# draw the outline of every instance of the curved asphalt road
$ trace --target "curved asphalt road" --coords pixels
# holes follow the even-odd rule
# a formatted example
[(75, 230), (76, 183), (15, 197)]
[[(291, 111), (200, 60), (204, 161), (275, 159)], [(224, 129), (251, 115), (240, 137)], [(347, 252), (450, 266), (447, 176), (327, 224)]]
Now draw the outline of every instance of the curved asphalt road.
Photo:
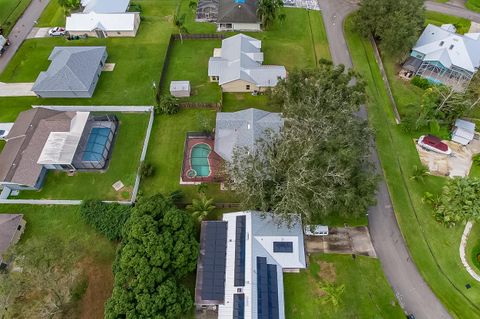
[[(451, 318), (449, 313), (437, 298), (421, 276), (412, 260), (397, 222), (386, 183), (383, 178), (379, 184), (377, 195), (377, 205), (370, 207), (368, 214), (369, 228), (375, 250), (381, 262), (385, 274), (392, 287), (399, 302), (406, 313), (415, 315), (416, 319), (432, 319)], [(333, 62), (337, 64), (343, 64), (348, 67), (352, 67), (352, 63), (344, 35), (343, 24), (346, 17), (357, 9), (357, 2), (353, 0), (318, 0), (323, 16)], [(467, 18), (480, 23), (480, 14), (474, 13), (460, 6), (455, 6), (427, 1), (426, 6), (427, 10), (435, 11)], [(376, 150), (372, 149), (371, 158), (376, 167), (378, 174), (384, 176)], [(366, 119), (367, 115), (365, 108), (359, 114)]]

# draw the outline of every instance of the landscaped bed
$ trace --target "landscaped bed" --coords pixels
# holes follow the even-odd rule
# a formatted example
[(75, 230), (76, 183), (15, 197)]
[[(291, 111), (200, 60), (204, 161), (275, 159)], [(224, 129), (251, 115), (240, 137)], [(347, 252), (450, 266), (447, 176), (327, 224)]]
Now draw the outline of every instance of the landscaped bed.
[[(423, 201), (423, 196), (427, 191), (433, 194), (440, 194), (441, 189), (447, 180), (441, 177), (429, 176), (420, 182), (410, 179), (414, 166), (421, 166), (413, 141), (414, 137), (404, 132), (395, 122), (392, 110), (380, 72), (375, 60), (372, 48), (368, 40), (355, 33), (351, 21), (347, 20), (346, 29), (347, 40), (356, 70), (362, 75), (367, 84), (369, 119), (376, 132), (376, 141), (377, 149), (399, 223), (414, 261), (423, 277), (448, 310), (455, 316), (459, 318), (480, 317), (480, 283), (474, 281), (464, 269), (461, 263), (458, 251), (463, 230), (463, 224), (448, 229), (434, 220), (432, 207)], [(464, 287), (467, 283), (471, 284), (471, 290)], [(397, 102), (400, 103), (395, 91), (392, 85)]]
[[(93, 197), (105, 200), (129, 200), (131, 196), (137, 170), (139, 165), (140, 157), (146, 132), (149, 115), (145, 114), (136, 114), (126, 113), (117, 115), (120, 121), (117, 135), (113, 145), (113, 149), (110, 162), (105, 172), (76, 172), (73, 176), (69, 176), (66, 172), (54, 171), (47, 172), (45, 183), (40, 191), (21, 191), (19, 198), (28, 199), (88, 199)], [(119, 180), (126, 186), (118, 192), (113, 189), (112, 185)], [(12, 199), (17, 198), (12, 196)]]
[[(379, 261), (368, 257), (358, 256), (354, 259), (350, 256), (336, 255), (315, 254), (310, 255), (308, 269), (304, 270), (297, 274), (293, 273), (284, 273), (285, 306), (286, 318), (300, 318), (309, 319), (318, 318), (320, 313), (322, 318), (406, 318), (385, 278)], [(328, 297), (325, 288), (329, 283), (336, 287), (344, 286), (344, 291), (337, 299), (339, 303), (338, 307), (327, 301)]]

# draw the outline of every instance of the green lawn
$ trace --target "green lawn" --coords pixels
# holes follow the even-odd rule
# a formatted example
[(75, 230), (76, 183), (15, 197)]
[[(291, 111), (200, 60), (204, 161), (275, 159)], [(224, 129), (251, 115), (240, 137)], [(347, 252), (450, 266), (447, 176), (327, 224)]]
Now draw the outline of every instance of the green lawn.
[[(75, 256), (77, 263), (76, 267), (88, 277), (88, 287), (84, 297), (93, 295), (96, 298), (80, 301), (80, 312), (84, 315), (96, 309), (95, 315), (102, 315), (103, 304), (109, 296), (113, 285), (111, 271), (111, 266), (115, 257), (116, 245), (97, 233), (90, 227), (84, 223), (80, 216), (78, 206), (54, 206), (0, 205), (0, 213), (22, 213), (26, 222), (25, 231), (18, 245), (22, 245), (28, 241), (40, 242), (47, 251), (52, 240), (58, 240), (74, 242), (76, 247)], [(26, 296), (24, 301), (26, 307), (35, 302), (36, 296)], [(58, 263), (62, 263), (61, 258)]]
[(74, 45), (106, 45), (109, 56), (107, 62), (116, 64), (114, 72), (103, 72), (92, 99), (49, 99), (29, 98), (31, 104), (96, 105), (151, 105), (154, 101), (152, 82), (159, 80), (167, 45), (169, 40), (172, 29), (171, 18), (173, 14), (176, 2), (167, 0), (158, 1), (154, 0), (140, 0), (143, 9), (142, 20), (138, 34), (135, 38), (111, 38), (103, 39), (91, 38), (83, 40), (69, 41), (61, 38), (34, 39), (25, 41), (6, 69), (0, 76), (0, 81), (7, 82), (34, 82), (40, 71), (46, 70), (49, 64), (48, 57), (55, 46)]
[(476, 12), (480, 12), (480, 0), (467, 0), (467, 2), (465, 4), (466, 7), (471, 10)]
[(463, 34), (468, 32), (471, 24), (471, 21), (467, 19), (453, 16), (431, 11), (426, 11), (426, 19), (425, 24), (431, 24), (439, 26), (443, 24), (454, 24), (457, 29), (457, 33)]
[[(385, 278), (379, 260), (358, 255), (354, 261), (350, 255), (332, 255), (316, 254), (310, 256), (308, 269), (298, 274), (292, 273), (284, 273), (285, 309), (287, 319), (341, 318), (379, 318), (392, 319), (405, 317), (388, 283)], [(325, 303), (325, 293), (319, 288), (326, 282), (333, 283), (337, 286), (344, 285), (345, 289), (343, 294), (340, 298), (340, 304), (337, 309), (329, 303)]]
[(480, 274), (480, 258), (479, 260), (480, 252), (480, 226), (477, 222), (473, 227), (470, 233), (466, 249), (466, 257), (469, 263), (476, 272)]
[(18, 19), (23, 13), (28, 6), (32, 0), (0, 0), (0, 26), (3, 27), (3, 33), (8, 35)]
[(189, 80), (191, 85), (191, 97), (179, 99), (181, 101), (204, 102), (216, 103), (221, 101), (221, 89), (218, 83), (210, 82), (208, 75), (208, 62), (213, 53), (214, 48), (221, 48), (221, 40), (184, 40), (182, 44), (181, 41), (175, 41), (171, 48), (170, 59), (164, 83), (162, 90), (163, 94), (169, 94), (169, 90), (170, 82), (174, 80)]
[(46, 8), (43, 12), (38, 20), (37, 27), (46, 27), (65, 26), (66, 20), (65, 9), (59, 5), (58, 1), (50, 1)]
[[(104, 200), (126, 200), (130, 199), (143, 145), (149, 116), (145, 114), (141, 114), (125, 113), (126, 114), (117, 114), (120, 123), (117, 137), (113, 146), (112, 156), (108, 168), (105, 173), (95, 172), (90, 173), (84, 172), (78, 172), (73, 176), (69, 176), (64, 172), (48, 172), (43, 188), (39, 191), (22, 191), (19, 198), (36, 199), (81, 199), (96, 198)], [(119, 192), (117, 192), (113, 189), (112, 184), (120, 179), (126, 187)]]
[[(392, 111), (380, 73), (373, 54), (373, 49), (368, 41), (354, 31), (351, 20), (347, 20), (346, 29), (347, 40), (356, 70), (363, 76), (367, 84), (369, 119), (376, 133), (376, 142), (377, 148), (398, 221), (401, 229), (414, 260), (422, 275), (435, 293), (450, 312), (457, 318), (469, 318), (480, 317), (480, 284), (471, 279), (461, 264), (458, 252), (463, 226), (455, 227), (448, 229), (436, 222), (432, 215), (432, 210), (430, 206), (422, 202), (423, 194), (427, 191), (438, 195), (447, 179), (432, 176), (425, 179), (424, 183), (414, 181), (409, 178), (415, 165), (420, 165), (420, 161), (413, 143), (413, 137), (403, 132), (395, 123)], [(464, 285), (469, 282), (473, 287), (468, 291)]]

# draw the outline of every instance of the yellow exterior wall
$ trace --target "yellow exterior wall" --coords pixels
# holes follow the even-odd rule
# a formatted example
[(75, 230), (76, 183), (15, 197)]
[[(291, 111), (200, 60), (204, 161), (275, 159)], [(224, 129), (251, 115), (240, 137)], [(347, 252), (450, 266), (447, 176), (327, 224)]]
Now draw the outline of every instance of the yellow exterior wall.
[[(223, 92), (248, 92), (259, 91), (262, 89), (259, 89), (256, 85), (246, 81), (242, 80), (237, 80), (222, 85), (222, 88)], [(250, 89), (248, 91), (246, 88), (247, 85), (250, 85)]]

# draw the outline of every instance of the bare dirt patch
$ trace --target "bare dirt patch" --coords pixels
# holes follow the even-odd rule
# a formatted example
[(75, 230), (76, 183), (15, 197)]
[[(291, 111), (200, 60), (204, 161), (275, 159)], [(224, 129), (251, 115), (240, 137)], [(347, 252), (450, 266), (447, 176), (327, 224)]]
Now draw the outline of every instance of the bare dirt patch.
[(320, 269), (317, 274), (319, 278), (323, 281), (329, 282), (330, 283), (334, 283), (336, 280), (336, 271), (335, 266), (333, 263), (329, 263), (324, 261), (319, 260), (315, 262), (319, 265)]
[(109, 263), (103, 263), (93, 262), (92, 260), (86, 259), (81, 262), (80, 266), (88, 279), (88, 286), (80, 303), (80, 319), (100, 319), (104, 317), (104, 305), (106, 301), (111, 295), (113, 287), (113, 280), (112, 265)]

